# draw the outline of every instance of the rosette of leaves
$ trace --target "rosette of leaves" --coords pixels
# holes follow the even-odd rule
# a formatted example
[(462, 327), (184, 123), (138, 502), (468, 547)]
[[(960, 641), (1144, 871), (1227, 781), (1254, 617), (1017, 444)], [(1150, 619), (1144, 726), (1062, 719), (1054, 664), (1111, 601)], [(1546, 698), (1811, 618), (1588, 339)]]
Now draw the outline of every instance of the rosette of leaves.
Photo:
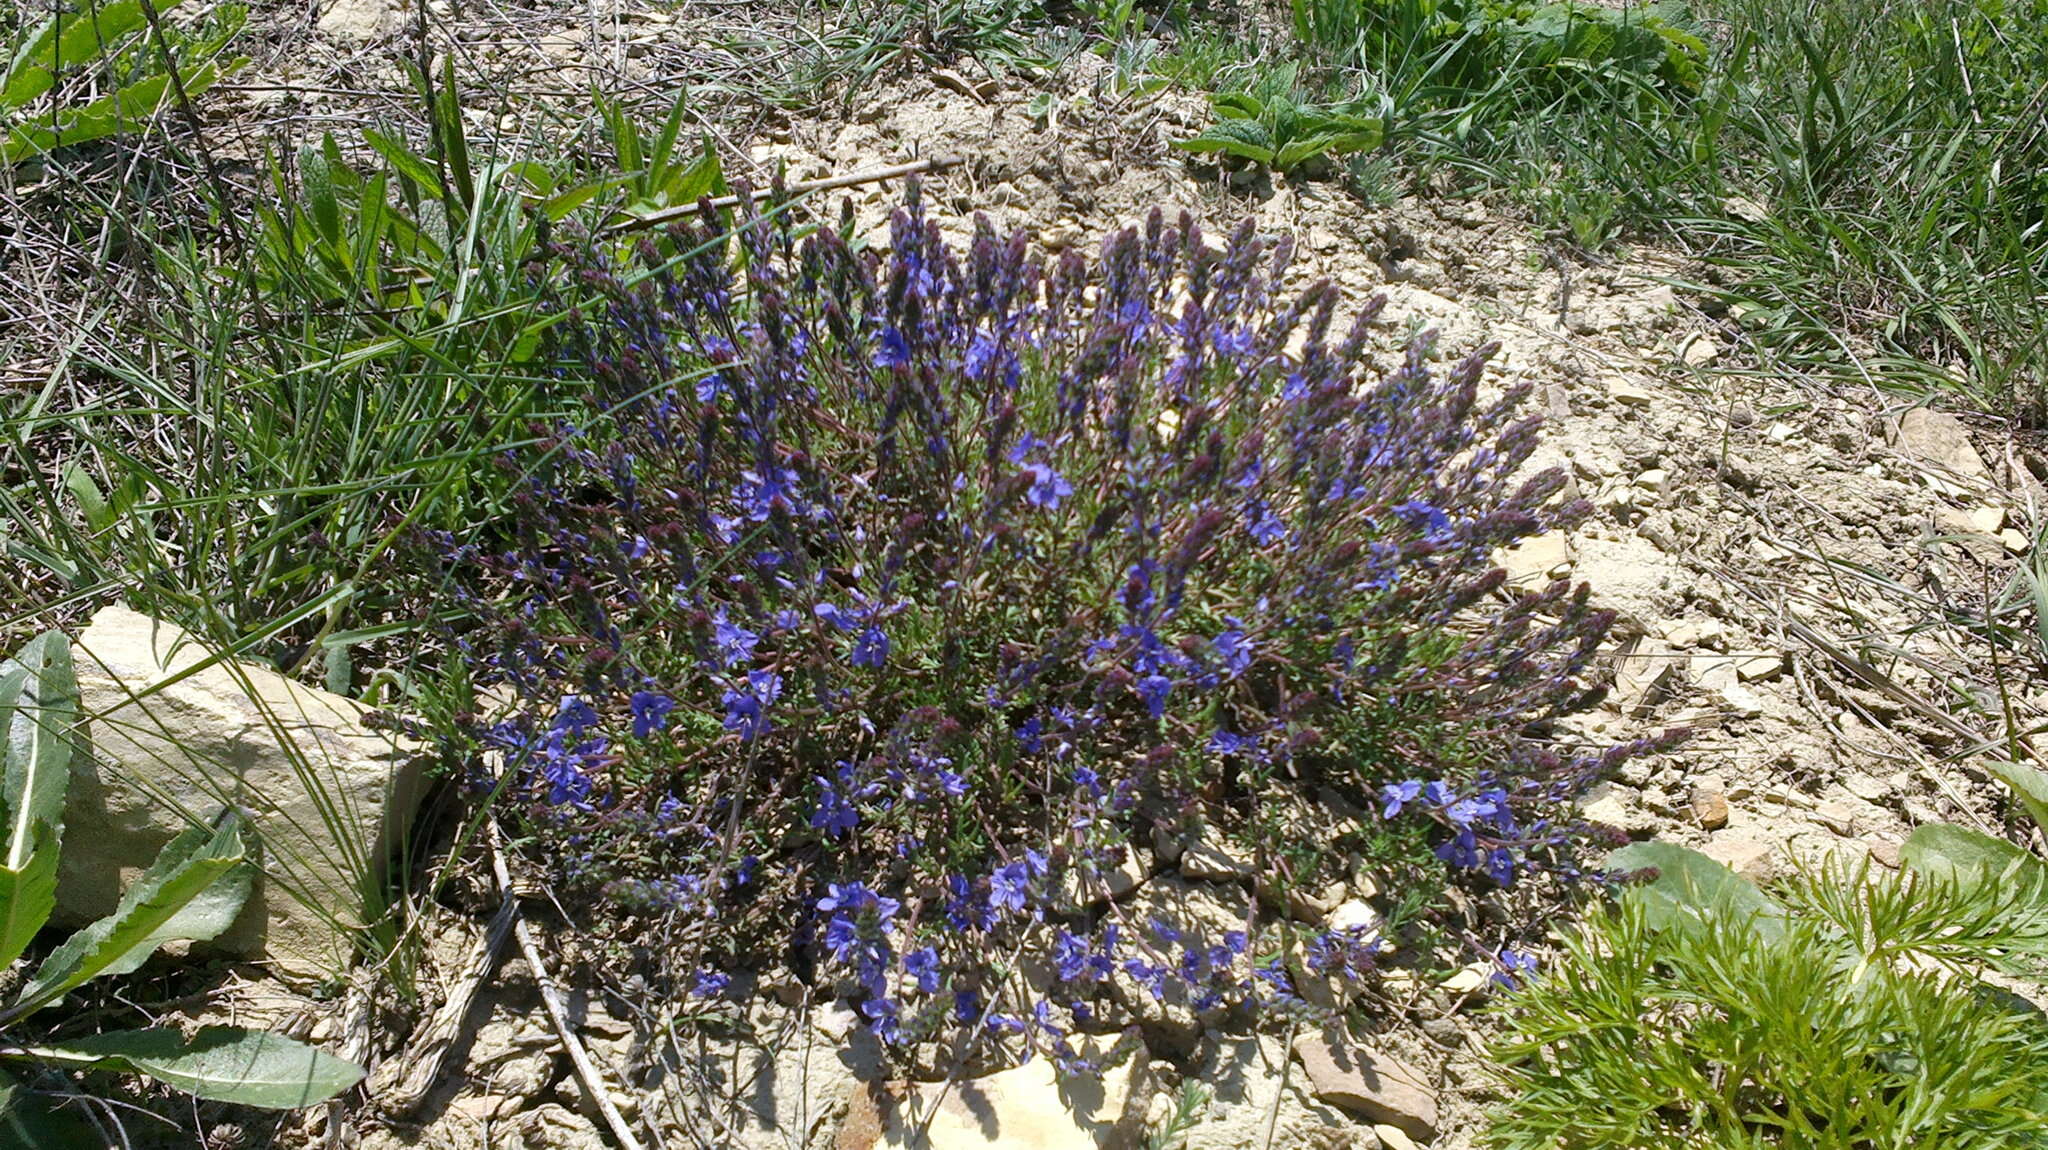
[(1371, 151), (1384, 141), (1384, 121), (1378, 116), (1367, 115), (1356, 105), (1318, 105), (1298, 102), (1293, 65), (1278, 70), (1254, 91), (1215, 94), (1210, 99), (1217, 121), (1193, 139), (1174, 142), (1177, 148), (1200, 154), (1221, 155), (1264, 166), (1284, 175), (1347, 155)]
[(1568, 940), (1563, 958), (1501, 1004), (1509, 1029), (1490, 1050), (1506, 1099), (1487, 1134), (1490, 1145), (1518, 1148), (1803, 1146), (1823, 1150), (1886, 1146), (2001, 1147), (2039, 1145), (2048, 1113), (2048, 1016), (1987, 979), (1988, 972), (2025, 970), (2022, 958), (2048, 952), (2048, 905), (2032, 882), (1957, 881), (1956, 876), (1833, 864), (1765, 892), (1697, 851), (1649, 841), (1617, 850), (1609, 867), (1654, 878), (1624, 891), (1615, 906), (1597, 905)]
[[(175, 94), (170, 74), (162, 69), (162, 58), (146, 40), (152, 33), (143, 3), (159, 14), (175, 6), (181, 0), (117, 0), (76, 10), (64, 5), (9, 47), (4, 74), (0, 74), (0, 164), (12, 164), (53, 149), (107, 138), (147, 123)], [(180, 85), (186, 96), (196, 95), (246, 63), (246, 58), (218, 59), (226, 43), (239, 31), (245, 10), (225, 8), (211, 31), (195, 37), (164, 29), (177, 57), (199, 61), (187, 69), (181, 59)], [(64, 81), (77, 75), (89, 79), (101, 94), (74, 100)]]
[[(1377, 303), (1342, 324), (1331, 284), (1283, 293), (1292, 245), (1264, 243), (1248, 223), (1221, 246), (1161, 214), (1108, 240), (1098, 258), (1046, 257), (978, 219), (970, 246), (955, 250), (915, 196), (893, 221), (886, 257), (830, 227), (799, 233), (783, 204), (744, 218), (735, 236), (694, 222), (648, 237), (624, 264), (596, 244), (563, 242), (547, 272), (564, 315), (547, 353), (570, 417), (500, 459), (519, 485), (514, 514), (479, 537), (430, 536), (435, 577), (420, 593), (469, 620), (451, 633), (451, 714), (511, 700), (455, 734), (488, 752), (478, 779), (567, 889), (663, 931), (681, 991), (720, 982), (693, 964), (755, 967), (784, 959), (852, 1001), (884, 1038), (909, 1040), (957, 1026), (1059, 1053), (1062, 1036), (1164, 997), (1202, 1008), (1290, 998), (1287, 970), (1253, 966), (1261, 924), (1169, 922), (1130, 914), (1116, 900), (1115, 871), (1145, 868), (1152, 836), (1205, 832), (1250, 859), (1267, 891), (1320, 890), (1361, 863), (1412, 868), (1418, 892), (1448, 881), (1541, 888), (1581, 841), (1572, 797), (1642, 745), (1564, 748), (1531, 736), (1531, 725), (1585, 703), (1587, 670), (1613, 620), (1570, 584), (1511, 592), (1493, 558), (1499, 547), (1583, 517), (1556, 471), (1523, 474), (1537, 434), (1520, 384), (1481, 399), (1488, 347), (1438, 370), (1428, 338), (1381, 362)], [(1373, 939), (1350, 936), (1297, 947), (1317, 970), (1356, 973), (1369, 966)], [(1055, 973), (1051, 990), (1020, 978), (1025, 958)], [(1336, 818), (1317, 797), (1370, 815)]]
[[(229, 1026), (208, 1026), (188, 1035), (169, 1027), (97, 1032), (78, 1037), (31, 1037), (24, 1032), (31, 1015), (42, 1023), (67, 994), (94, 978), (134, 972), (166, 942), (212, 940), (234, 921), (249, 893), (254, 870), (233, 815), (211, 829), (194, 828), (175, 837), (126, 891), (113, 913), (85, 927), (46, 955), (0, 1012), (0, 1058), (45, 1069), (136, 1072), (202, 1098), (264, 1108), (297, 1108), (324, 1100), (357, 1083), (364, 1072), (353, 1064), (281, 1036)], [(63, 811), (80, 712), (68, 640), (52, 631), (38, 637), (0, 667), (0, 816), (0, 964), (11, 964), (23, 954), (55, 909)], [(96, 1145), (95, 1138), (73, 1111), (60, 1110), (14, 1075), (0, 1071), (0, 1148)]]

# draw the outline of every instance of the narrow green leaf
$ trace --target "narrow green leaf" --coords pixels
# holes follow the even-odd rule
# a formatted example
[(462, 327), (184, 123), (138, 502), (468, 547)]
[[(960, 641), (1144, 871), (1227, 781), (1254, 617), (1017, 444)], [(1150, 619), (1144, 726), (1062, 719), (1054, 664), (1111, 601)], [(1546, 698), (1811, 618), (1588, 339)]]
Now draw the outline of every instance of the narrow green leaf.
[(431, 165), (413, 152), (401, 142), (372, 129), (364, 129), (363, 140), (386, 160), (401, 177), (421, 192), (437, 197), (440, 193), (439, 182)]
[(666, 191), (669, 204), (693, 203), (704, 196), (717, 196), (726, 194), (728, 190), (719, 158), (708, 133), (703, 139), (699, 156), (692, 164), (673, 177)]
[(1654, 868), (1658, 876), (1650, 882), (1628, 888), (1622, 897), (1640, 904), (1652, 928), (1689, 931), (1709, 918), (1728, 916), (1749, 921), (1766, 939), (1776, 939), (1784, 933), (1784, 911), (1754, 885), (1718, 862), (1698, 852), (1674, 844), (1648, 841), (1629, 844), (1612, 853), (1605, 866), (1612, 871), (1633, 871)]
[(329, 1099), (361, 1082), (365, 1072), (356, 1064), (279, 1035), (236, 1027), (204, 1027), (188, 1040), (176, 1030), (165, 1028), (109, 1032), (34, 1050), (35, 1054), (61, 1064), (138, 1072), (201, 1098), (269, 1109), (297, 1109)]

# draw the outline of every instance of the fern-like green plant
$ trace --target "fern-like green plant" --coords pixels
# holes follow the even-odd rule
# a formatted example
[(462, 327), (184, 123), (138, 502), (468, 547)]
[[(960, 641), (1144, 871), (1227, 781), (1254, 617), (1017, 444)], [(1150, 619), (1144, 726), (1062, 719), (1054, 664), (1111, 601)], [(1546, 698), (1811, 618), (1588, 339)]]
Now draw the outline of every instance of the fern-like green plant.
[[(160, 64), (165, 57), (145, 42), (150, 12), (162, 13), (181, 0), (115, 0), (83, 11), (61, 10), (33, 27), (7, 54), (4, 74), (0, 74), (0, 165), (10, 165), (53, 149), (107, 138), (145, 122), (181, 88), (187, 97), (202, 92), (245, 63), (247, 58), (216, 59), (224, 45), (239, 29), (243, 10), (230, 7), (214, 34), (181, 44), (182, 54), (201, 61), (179, 75), (177, 86)], [(103, 94), (79, 104), (61, 100), (60, 82), (64, 75), (96, 71), (104, 75)]]
[[(55, 1068), (138, 1072), (203, 1098), (268, 1108), (295, 1108), (324, 1100), (358, 1083), (364, 1072), (354, 1064), (281, 1036), (235, 1027), (205, 1027), (190, 1036), (163, 1026), (40, 1042), (20, 1039), (18, 1025), (94, 977), (132, 973), (166, 942), (212, 940), (234, 921), (249, 893), (254, 874), (237, 819), (232, 814), (212, 829), (191, 828), (173, 839), (125, 893), (114, 912), (78, 931), (49, 953), (0, 1012), (0, 1058)], [(51, 631), (32, 640), (17, 657), (0, 664), (0, 929), (0, 967), (21, 957), (55, 908), (63, 810), (81, 707), (67, 639)], [(12, 1076), (0, 1071), (0, 1148), (78, 1146), (92, 1142), (73, 1117), (52, 1107)]]
[(1295, 82), (1295, 68), (1291, 64), (1272, 73), (1255, 90), (1216, 94), (1210, 99), (1217, 121), (1195, 138), (1174, 143), (1177, 148), (1201, 154), (1219, 154), (1262, 165), (1284, 175), (1306, 165), (1377, 148), (1384, 139), (1384, 121), (1354, 105), (1317, 105), (1300, 102)]
[(1493, 1118), (1487, 1141), (1511, 1150), (1615, 1148), (1786, 1147), (1819, 1150), (1936, 1146), (1959, 1149), (2048, 1145), (2048, 1017), (1985, 980), (1985, 974), (2048, 948), (2048, 908), (2036, 887), (1967, 881), (1912, 871), (1894, 875), (1839, 864), (1801, 875), (1766, 893), (1704, 856), (1670, 844), (1641, 842), (1616, 853), (1610, 866), (1657, 876), (1591, 911), (1555, 967), (1503, 1001), (1509, 1028), (1490, 1050), (1507, 1102)]

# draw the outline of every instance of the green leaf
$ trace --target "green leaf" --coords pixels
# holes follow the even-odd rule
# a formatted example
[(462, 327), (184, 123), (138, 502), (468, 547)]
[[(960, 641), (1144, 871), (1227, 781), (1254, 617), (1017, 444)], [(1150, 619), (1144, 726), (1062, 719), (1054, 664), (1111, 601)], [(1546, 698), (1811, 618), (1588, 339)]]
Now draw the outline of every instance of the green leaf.
[(1263, 125), (1251, 120), (1225, 120), (1212, 125), (1200, 135), (1190, 140), (1175, 142), (1174, 146), (1187, 151), (1199, 153), (1222, 153), (1263, 164), (1270, 164), (1274, 157), (1271, 135)]
[(311, 217), (322, 239), (337, 252), (343, 251), (340, 205), (336, 194), (333, 170), (324, 149), (308, 147), (301, 150), (300, 163), (302, 181), (308, 201)]
[(19, 870), (0, 866), (0, 971), (11, 966), (46, 922), (55, 907), (59, 854), (56, 832), (46, 824), (39, 821), (34, 824), (35, 838), (29, 862)]
[(64, 799), (69, 780), (75, 727), (79, 714), (79, 696), (69, 642), (62, 633), (50, 630), (30, 641), (11, 663), (23, 673), (8, 711), (0, 757), (4, 759), (4, 776), (0, 776), (0, 807), (5, 813), (4, 849), (0, 849), (0, 865), (18, 872), (26, 868), (36, 848), (36, 824), (48, 825), (54, 839), (60, 839)]
[(707, 132), (703, 139), (699, 156), (690, 166), (673, 176), (664, 191), (670, 205), (692, 204), (705, 195), (720, 196), (728, 192), (718, 155)]
[(76, 1111), (58, 1108), (49, 1097), (30, 1090), (11, 1075), (0, 1071), (0, 1150), (50, 1150), (55, 1147), (87, 1147), (97, 1145), (98, 1139), (92, 1128)]
[(2022, 763), (1987, 760), (1984, 764), (1987, 770), (2007, 785), (2022, 804), (2038, 827), (2048, 834), (2048, 775), (2033, 767)]
[(1911, 870), (1931, 876), (1952, 878), (1967, 885), (1995, 879), (2003, 883), (2019, 883), (2038, 900), (2048, 899), (2048, 864), (2017, 845), (1962, 826), (1935, 823), (1919, 826), (1908, 836), (1900, 851), (1901, 862)]
[(410, 150), (402, 142), (371, 129), (364, 129), (363, 140), (384, 158), (400, 176), (422, 193), (438, 198), (440, 194), (440, 184), (431, 164)]
[(1748, 921), (1768, 940), (1783, 936), (1785, 911), (1752, 884), (1718, 862), (1698, 852), (1674, 844), (1648, 841), (1626, 845), (1613, 853), (1605, 864), (1610, 871), (1657, 870), (1657, 877), (1648, 883), (1629, 887), (1622, 897), (1640, 905), (1651, 928), (1660, 930), (1673, 929), (1688, 932), (1708, 918), (1730, 916)]
[(114, 912), (74, 934), (46, 958), (13, 1006), (0, 1015), (0, 1023), (30, 1013), (99, 974), (132, 972), (162, 943), (175, 939), (201, 940), (215, 936), (230, 923), (247, 895), (251, 880), (237, 819), (231, 818), (216, 831), (188, 830), (168, 843), (153, 864), (128, 889)]
[(51, 1046), (31, 1048), (31, 1054), (61, 1064), (95, 1069), (135, 1071), (204, 1099), (270, 1109), (294, 1109), (324, 1101), (358, 1084), (366, 1072), (354, 1063), (282, 1036), (238, 1027), (204, 1027), (188, 1040), (176, 1030), (165, 1028), (109, 1032)]
[(63, 486), (72, 493), (89, 528), (95, 532), (102, 532), (113, 526), (117, 515), (108, 505), (103, 495), (91, 478), (84, 470), (74, 465), (66, 468), (63, 478)]

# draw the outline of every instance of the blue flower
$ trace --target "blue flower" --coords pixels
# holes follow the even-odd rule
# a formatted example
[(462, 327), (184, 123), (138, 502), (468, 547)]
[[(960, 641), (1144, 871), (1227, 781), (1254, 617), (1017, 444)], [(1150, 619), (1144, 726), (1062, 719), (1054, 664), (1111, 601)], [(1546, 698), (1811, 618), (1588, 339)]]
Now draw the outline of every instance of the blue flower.
[(880, 628), (870, 624), (863, 630), (854, 643), (849, 659), (852, 666), (878, 669), (884, 666), (891, 648), (889, 639)]
[(1241, 675), (1249, 668), (1253, 655), (1253, 644), (1240, 625), (1234, 625), (1231, 629), (1218, 634), (1212, 641), (1213, 649), (1221, 661), (1224, 670), (1228, 676), (1235, 678)]
[(1408, 525), (1423, 532), (1425, 539), (1432, 541), (1441, 541), (1450, 535), (1450, 521), (1446, 512), (1439, 508), (1420, 501), (1411, 500), (1395, 506), (1394, 510)]
[(1533, 956), (1509, 949), (1502, 949), (1495, 958), (1501, 969), (1492, 975), (1492, 981), (1508, 989), (1517, 989), (1525, 980), (1523, 976), (1535, 974), (1539, 967), (1539, 960)]
[(592, 707), (578, 696), (569, 695), (562, 698), (553, 726), (555, 730), (572, 735), (596, 726), (600, 720)]
[(722, 700), (726, 710), (724, 730), (740, 734), (745, 741), (753, 741), (771, 727), (765, 712), (780, 696), (783, 682), (778, 674), (764, 670), (749, 671), (746, 690), (727, 689)]
[(1382, 818), (1391, 819), (1398, 815), (1405, 805), (1416, 800), (1422, 792), (1422, 783), (1417, 780), (1407, 780), (1402, 782), (1385, 784), (1381, 787), (1380, 796), (1384, 804)]
[(920, 991), (927, 994), (935, 993), (940, 989), (941, 979), (938, 955), (935, 948), (928, 946), (908, 953), (904, 958), (904, 970), (913, 980)]
[(1163, 675), (1156, 673), (1139, 678), (1133, 688), (1146, 705), (1149, 714), (1154, 720), (1163, 717), (1168, 696), (1173, 686), (1172, 680)]
[(1062, 500), (1073, 495), (1074, 489), (1066, 479), (1049, 466), (1041, 463), (1031, 463), (1024, 466), (1023, 472), (1031, 478), (1031, 484), (1026, 494), (1027, 501), (1034, 506), (1045, 509), (1056, 509)]
[(1005, 910), (1015, 914), (1021, 914), (1025, 911), (1029, 890), (1029, 878), (1025, 865), (1020, 862), (1013, 862), (997, 868), (991, 877), (990, 905), (998, 910)]
[(874, 355), (874, 362), (877, 366), (888, 367), (899, 367), (908, 365), (910, 358), (910, 351), (906, 340), (900, 330), (892, 326), (883, 330), (879, 340), (879, 345)]
[(870, 1028), (880, 1041), (891, 1044), (901, 1041), (903, 1037), (898, 1005), (885, 998), (871, 997), (861, 1007), (862, 1013), (868, 1020)]
[(860, 814), (827, 780), (820, 778), (821, 795), (819, 805), (809, 820), (811, 827), (825, 830), (828, 835), (841, 835), (855, 828), (860, 822)]
[(1251, 504), (1246, 513), (1246, 528), (1260, 547), (1268, 546), (1285, 538), (1287, 534), (1287, 526), (1262, 499)]
[(720, 607), (714, 617), (714, 649), (720, 665), (723, 669), (730, 669), (739, 663), (750, 660), (760, 638), (758, 633), (731, 621), (724, 607)]
[(675, 705), (673, 700), (662, 694), (648, 691), (638, 691), (631, 696), (630, 707), (633, 722), (632, 729), (635, 738), (646, 739), (665, 728), (667, 717)]
[(729, 987), (731, 980), (729, 975), (708, 968), (699, 971), (696, 975), (692, 988), (692, 995), (699, 997), (713, 997), (723, 994)]

